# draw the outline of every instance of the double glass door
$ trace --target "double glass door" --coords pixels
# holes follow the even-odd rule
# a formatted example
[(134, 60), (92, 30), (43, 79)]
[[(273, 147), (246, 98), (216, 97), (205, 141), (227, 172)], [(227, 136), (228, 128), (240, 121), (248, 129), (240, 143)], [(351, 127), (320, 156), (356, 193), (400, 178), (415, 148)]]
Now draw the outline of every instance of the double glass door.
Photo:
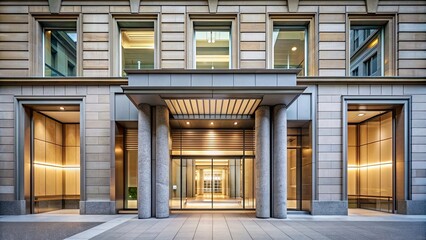
[(170, 194), (170, 205), (171, 209), (254, 209), (254, 189), (253, 158), (173, 158), (171, 163)]

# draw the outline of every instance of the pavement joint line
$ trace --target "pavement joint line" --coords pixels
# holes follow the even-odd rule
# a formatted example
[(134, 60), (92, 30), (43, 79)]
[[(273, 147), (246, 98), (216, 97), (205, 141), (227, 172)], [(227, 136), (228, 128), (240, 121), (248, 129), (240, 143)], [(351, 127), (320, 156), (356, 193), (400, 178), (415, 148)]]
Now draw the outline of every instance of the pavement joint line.
[(117, 218), (111, 220), (92, 228), (74, 235), (68, 238), (65, 239), (67, 240), (85, 240), (90, 239), (103, 233), (111, 229), (136, 217), (135, 215), (124, 215)]

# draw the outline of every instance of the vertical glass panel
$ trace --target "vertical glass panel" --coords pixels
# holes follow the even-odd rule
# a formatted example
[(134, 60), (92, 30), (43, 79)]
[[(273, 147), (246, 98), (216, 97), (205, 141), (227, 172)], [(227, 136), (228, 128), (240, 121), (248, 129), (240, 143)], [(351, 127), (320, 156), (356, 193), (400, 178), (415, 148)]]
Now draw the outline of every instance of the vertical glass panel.
[(230, 41), (230, 29), (195, 29), (195, 55), (196, 69), (227, 69), (231, 68)]
[(142, 29), (140, 30), (121, 30), (121, 52), (122, 64), (121, 62), (122, 75), (125, 76), (126, 75), (124, 71), (126, 69), (154, 69), (154, 48), (155, 44), (154, 35), (154, 29)]
[(251, 209), (255, 208), (255, 196), (254, 191), (255, 187), (254, 174), (254, 159), (252, 158), (245, 158), (244, 161), (244, 192), (245, 208), (247, 209)]
[(220, 209), (238, 209), (243, 207), (242, 188), (243, 188), (242, 181), (242, 162), (239, 158), (237, 159), (214, 159), (213, 162), (214, 169), (213, 171), (214, 175), (213, 179), (214, 183), (214, 189), (213, 208)]
[(287, 69), (296, 68), (303, 68), (299, 75), (305, 75), (305, 70), (306, 66), (305, 59), (305, 39), (306, 31), (305, 27), (275, 27), (273, 33), (273, 50), (274, 58), (273, 60), (274, 68), (283, 68)]
[(128, 150), (126, 156), (126, 166), (127, 170), (126, 183), (126, 190), (125, 188), (126, 194), (126, 208), (135, 209), (137, 208), (137, 185), (138, 177), (137, 173), (138, 165), (137, 150)]
[(292, 209), (297, 209), (297, 199), (298, 201), (297, 192), (297, 185), (298, 187), (297, 180), (297, 175), (298, 177), (297, 170), (297, 153), (298, 149), (288, 149), (287, 152), (287, 204), (287, 208)]
[(75, 29), (66, 30), (52, 29), (44, 29), (44, 76), (49, 77), (57, 77), (72, 76), (76, 76), (76, 72), (77, 46), (77, 34)]
[[(172, 159), (171, 161), (170, 186), (170, 208), (173, 209), (180, 209), (181, 207), (181, 160), (179, 159)], [(182, 203), (185, 205), (186, 201)]]
[(377, 26), (351, 26), (350, 37), (350, 71), (352, 76), (381, 76), (381, 54), (381, 28)]

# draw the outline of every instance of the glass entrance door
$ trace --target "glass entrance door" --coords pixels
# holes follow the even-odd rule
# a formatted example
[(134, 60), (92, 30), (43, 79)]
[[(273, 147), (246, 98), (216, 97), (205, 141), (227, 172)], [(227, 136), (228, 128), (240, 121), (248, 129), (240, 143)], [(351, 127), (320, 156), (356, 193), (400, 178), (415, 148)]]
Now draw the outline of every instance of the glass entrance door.
[(233, 158), (172, 158), (170, 192), (170, 208), (175, 209), (250, 209), (254, 208), (254, 201), (253, 182), (254, 178), (253, 171), (253, 159)]

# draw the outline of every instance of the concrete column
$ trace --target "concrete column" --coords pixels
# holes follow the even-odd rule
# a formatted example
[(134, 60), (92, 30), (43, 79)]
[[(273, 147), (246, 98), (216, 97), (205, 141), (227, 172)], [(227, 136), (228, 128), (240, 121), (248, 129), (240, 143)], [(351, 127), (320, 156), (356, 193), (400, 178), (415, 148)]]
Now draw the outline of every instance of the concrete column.
[(255, 115), (255, 148), (256, 152), (255, 165), (256, 176), (255, 180), (256, 186), (256, 217), (261, 218), (270, 218), (270, 110), (269, 106), (261, 106), (256, 110)]
[(287, 217), (287, 150), (287, 118), (286, 111), (287, 109), (285, 105), (278, 105), (273, 108), (274, 113), (273, 130), (273, 217), (282, 219)]
[(204, 193), (204, 176), (203, 169), (200, 169), (199, 172), (200, 173), (199, 178), (199, 187), (198, 185), (199, 190), (198, 194), (201, 195), (205, 194)]
[(137, 107), (139, 108), (138, 113), (138, 217), (143, 219), (151, 217), (151, 107), (146, 104), (141, 104)]
[(169, 217), (169, 175), (170, 163), (169, 140), (169, 112), (167, 106), (156, 106), (156, 172), (156, 218), (165, 218)]

